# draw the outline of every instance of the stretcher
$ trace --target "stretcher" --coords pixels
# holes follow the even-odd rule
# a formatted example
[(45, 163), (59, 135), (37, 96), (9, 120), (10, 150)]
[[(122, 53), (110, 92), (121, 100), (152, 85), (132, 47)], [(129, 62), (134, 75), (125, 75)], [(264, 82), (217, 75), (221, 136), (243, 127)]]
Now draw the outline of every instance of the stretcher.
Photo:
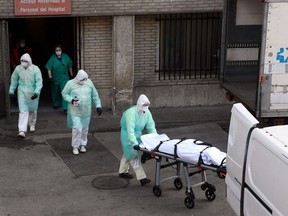
[[(210, 201), (214, 200), (216, 197), (215, 193), (216, 189), (214, 185), (207, 182), (206, 170), (211, 170), (217, 173), (219, 178), (225, 178), (226, 172), (226, 153), (222, 152), (208, 143), (205, 143), (199, 140), (183, 138), (181, 139), (171, 139), (165, 134), (147, 134), (141, 136), (142, 143), (135, 148), (142, 152), (141, 161), (143, 163), (150, 159), (155, 159), (156, 163), (155, 174), (155, 183), (153, 187), (153, 192), (156, 197), (160, 197), (162, 195), (162, 191), (160, 187), (160, 183), (167, 180), (174, 179), (174, 185), (177, 190), (183, 189), (182, 174), (184, 174), (184, 176), (186, 187), (184, 203), (187, 208), (193, 208), (195, 196), (192, 188), (199, 186), (205, 191), (206, 198)], [(172, 167), (176, 168), (176, 175), (160, 180), (160, 170), (168, 167)], [(201, 182), (192, 185), (189, 178), (197, 174), (201, 174)]]

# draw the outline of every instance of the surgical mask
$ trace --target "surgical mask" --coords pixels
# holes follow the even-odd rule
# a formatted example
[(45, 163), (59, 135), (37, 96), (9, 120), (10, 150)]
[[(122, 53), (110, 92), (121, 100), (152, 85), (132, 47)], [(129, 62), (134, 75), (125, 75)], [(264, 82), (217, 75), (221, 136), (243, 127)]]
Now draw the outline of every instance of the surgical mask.
[(21, 61), (21, 64), (25, 69), (28, 68), (28, 62), (25, 62)]
[(57, 56), (61, 56), (62, 52), (61, 51), (57, 51), (55, 52)]

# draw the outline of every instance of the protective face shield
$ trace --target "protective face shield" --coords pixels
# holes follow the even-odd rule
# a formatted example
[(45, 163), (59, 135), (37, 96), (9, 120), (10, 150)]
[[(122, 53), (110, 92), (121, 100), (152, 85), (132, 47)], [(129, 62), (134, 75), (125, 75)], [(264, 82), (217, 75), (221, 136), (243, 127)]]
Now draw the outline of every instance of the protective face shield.
[(22, 55), (20, 59), (21, 63), (22, 66), (26, 69), (30, 66), (32, 65), (32, 60), (29, 54), (27, 53), (26, 53)]
[(150, 103), (149, 99), (145, 96), (147, 95), (141, 94), (138, 99), (137, 104), (137, 112), (143, 112), (143, 113), (147, 112), (149, 107)]
[(75, 78), (75, 80), (78, 84), (83, 85), (84, 83), (88, 78), (88, 74), (83, 70), (79, 70)]

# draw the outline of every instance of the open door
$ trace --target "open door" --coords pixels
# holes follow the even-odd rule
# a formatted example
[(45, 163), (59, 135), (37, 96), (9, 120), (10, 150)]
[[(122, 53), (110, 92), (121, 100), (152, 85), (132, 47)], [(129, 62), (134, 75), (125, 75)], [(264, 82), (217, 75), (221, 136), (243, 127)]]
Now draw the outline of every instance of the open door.
[(9, 120), (10, 116), (10, 100), (8, 92), (9, 92), (10, 74), (10, 62), (9, 55), (10, 57), (9, 48), (9, 42), (8, 23), (5, 21), (1, 21), (0, 25), (1, 29), (0, 38), (1, 36), (1, 44), (2, 54), (1, 58), (3, 75), (4, 79), (3, 78), (4, 83), (5, 105), (5, 109), (6, 115)]

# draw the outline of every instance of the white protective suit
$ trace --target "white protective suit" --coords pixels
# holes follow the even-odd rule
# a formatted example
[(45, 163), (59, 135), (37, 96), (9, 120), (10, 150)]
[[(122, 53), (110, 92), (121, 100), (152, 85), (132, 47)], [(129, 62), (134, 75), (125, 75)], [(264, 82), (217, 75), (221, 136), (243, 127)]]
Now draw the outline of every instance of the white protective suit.
[(137, 101), (137, 105), (132, 106), (123, 113), (121, 120), (121, 143), (124, 154), (121, 160), (120, 164), (119, 173), (128, 173), (130, 165), (131, 165), (136, 175), (137, 180), (140, 180), (146, 178), (146, 175), (142, 166), (139, 158), (138, 151), (134, 150), (133, 147), (134, 145), (138, 145), (141, 143), (141, 139), (142, 131), (146, 128), (148, 133), (157, 133), (152, 115), (148, 108), (150, 102), (146, 95), (141, 94)]
[[(23, 61), (23, 60), (28, 62), (28, 66), (26, 69), (23, 65), (18, 65), (13, 72), (11, 78), (11, 82), (9, 90), (9, 95), (14, 95), (16, 89), (17, 87), (17, 93), (19, 112), (19, 117), (18, 126), (19, 132), (26, 132), (28, 124), (31, 126), (35, 126), (37, 118), (37, 113), (39, 102), (39, 98), (41, 90), (43, 86), (42, 74), (38, 66), (34, 65), (29, 54), (27, 52), (21, 56), (20, 60)], [(31, 97), (36, 94), (38, 97), (32, 100)]]
[[(62, 97), (63, 95), (64, 100), (68, 102), (67, 122), (67, 126), (72, 129), (72, 142), (71, 144), (73, 148), (78, 148), (81, 146), (87, 146), (87, 140), (88, 130), (90, 122), (92, 111), (92, 104), (93, 100), (96, 108), (101, 108), (101, 101), (98, 92), (95, 87), (92, 81), (88, 78), (88, 74), (83, 70), (79, 70), (75, 78), (67, 82), (62, 92)], [(71, 103), (72, 99), (76, 99), (79, 101), (73, 104)]]

